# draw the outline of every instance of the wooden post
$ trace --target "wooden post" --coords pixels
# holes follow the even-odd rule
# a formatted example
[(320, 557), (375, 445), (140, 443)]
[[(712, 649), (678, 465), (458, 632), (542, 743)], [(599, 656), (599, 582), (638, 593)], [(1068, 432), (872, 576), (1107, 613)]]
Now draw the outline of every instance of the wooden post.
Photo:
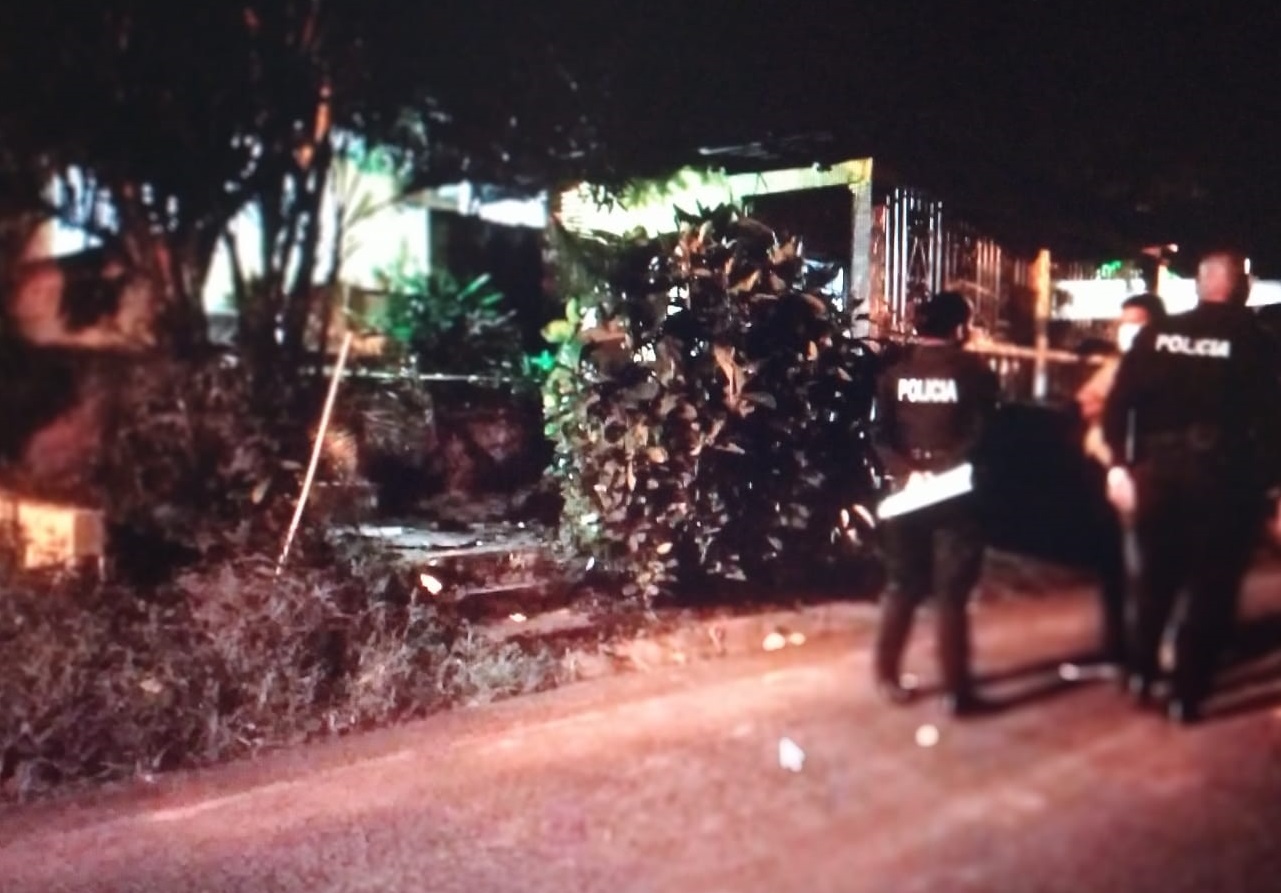
[(1032, 283), (1035, 295), (1035, 321), (1036, 325), (1035, 364), (1033, 395), (1035, 400), (1044, 400), (1048, 392), (1047, 357), (1049, 345), (1048, 338), (1048, 327), (1051, 305), (1051, 264), (1049, 249), (1040, 249), (1033, 265), (1032, 276)]

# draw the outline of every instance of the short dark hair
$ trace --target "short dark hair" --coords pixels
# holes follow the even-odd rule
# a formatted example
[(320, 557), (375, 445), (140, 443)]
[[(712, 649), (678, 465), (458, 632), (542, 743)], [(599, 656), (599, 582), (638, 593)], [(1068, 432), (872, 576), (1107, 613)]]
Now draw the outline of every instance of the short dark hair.
[(1157, 295), (1150, 293), (1141, 293), (1126, 298), (1121, 305), (1123, 310), (1133, 308), (1143, 310), (1151, 322), (1156, 322), (1164, 319), (1168, 313), (1163, 300)]
[(935, 294), (917, 306), (914, 318), (914, 327), (919, 335), (926, 337), (943, 338), (952, 336), (958, 328), (968, 324), (972, 313), (969, 302), (961, 293), (954, 291), (942, 291)]

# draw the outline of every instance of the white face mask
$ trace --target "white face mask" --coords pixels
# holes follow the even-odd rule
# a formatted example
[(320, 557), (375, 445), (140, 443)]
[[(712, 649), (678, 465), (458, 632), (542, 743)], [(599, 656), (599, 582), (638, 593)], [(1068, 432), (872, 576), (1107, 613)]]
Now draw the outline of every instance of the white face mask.
[(1137, 335), (1142, 328), (1142, 324), (1130, 322), (1124, 322), (1118, 325), (1116, 337), (1116, 342), (1118, 347), (1122, 353), (1128, 352), (1132, 346)]

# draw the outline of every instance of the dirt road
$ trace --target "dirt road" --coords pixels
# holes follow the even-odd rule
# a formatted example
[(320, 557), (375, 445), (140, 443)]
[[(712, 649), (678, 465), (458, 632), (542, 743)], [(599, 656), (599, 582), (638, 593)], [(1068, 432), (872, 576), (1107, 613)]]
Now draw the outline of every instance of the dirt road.
[[(75, 891), (537, 891), (936, 891), (940, 893), (1277, 891), (1281, 881), (1281, 662), (1265, 646), (1281, 646), (1270, 612), (1281, 617), (1281, 586), (1275, 576), (1252, 581), (1245, 665), (1235, 669), (1210, 721), (1191, 731), (1171, 728), (1153, 714), (1136, 714), (1105, 684), (1060, 684), (1054, 668), (1090, 640), (1094, 606), (1081, 594), (985, 606), (976, 613), (981, 667), (1008, 708), (998, 716), (964, 723), (943, 723), (930, 703), (894, 711), (871, 700), (865, 635), (675, 671), (610, 679), (233, 767), (79, 801), (30, 807), (0, 815), (0, 888), (8, 893)], [(798, 744), (807, 758), (798, 774), (780, 769), (778, 751), (783, 736)], [(923, 628), (913, 662), (929, 675), (928, 630)], [(937, 726), (937, 744), (919, 746), (922, 725)]]

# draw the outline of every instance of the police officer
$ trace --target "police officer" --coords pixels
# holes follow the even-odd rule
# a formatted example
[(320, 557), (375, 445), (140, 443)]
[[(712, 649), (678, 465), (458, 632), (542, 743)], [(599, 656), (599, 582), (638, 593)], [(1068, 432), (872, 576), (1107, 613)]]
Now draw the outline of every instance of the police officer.
[[(967, 300), (956, 292), (939, 292), (918, 308), (915, 327), (918, 337), (882, 375), (878, 384), (874, 440), (885, 471), (897, 485), (916, 477), (941, 472), (975, 459), (987, 419), (995, 405), (999, 382), (979, 357), (964, 350), (971, 313)], [(913, 693), (901, 680), (901, 661), (917, 607), (929, 596), (936, 598), (938, 649), (946, 710), (956, 715), (978, 712), (984, 705), (974, 695), (969, 664), (968, 599), (980, 573), (985, 542), (973, 494), (966, 494), (884, 521), (883, 530), (891, 585), (883, 599), (874, 657), (875, 682), (881, 695), (894, 703), (906, 703)]]
[(1115, 463), (1108, 476), (1113, 504), (1132, 516), (1140, 559), (1137, 613), (1132, 642), (1130, 691), (1140, 703), (1148, 701), (1157, 674), (1160, 643), (1178, 597), (1185, 594), (1187, 602), (1175, 640), (1175, 667), (1167, 713), (1172, 722), (1195, 722), (1212, 687), (1217, 661), (1234, 622), (1240, 588), (1254, 549), (1266, 506), (1265, 490), (1278, 480), (1276, 463), (1281, 402), (1268, 340), (1254, 315), (1245, 308), (1250, 283), (1242, 258), (1227, 252), (1206, 255), (1198, 269), (1198, 307), (1144, 327), (1121, 363), (1104, 411), (1104, 432)]

